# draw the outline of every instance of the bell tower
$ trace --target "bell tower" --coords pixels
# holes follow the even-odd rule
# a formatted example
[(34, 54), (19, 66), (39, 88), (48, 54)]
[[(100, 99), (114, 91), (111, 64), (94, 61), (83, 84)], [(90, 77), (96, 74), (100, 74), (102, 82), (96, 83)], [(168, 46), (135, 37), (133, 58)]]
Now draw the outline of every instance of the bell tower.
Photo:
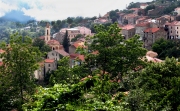
[(50, 39), (50, 30), (51, 32), (50, 24), (48, 22), (45, 29), (45, 42), (47, 43)]

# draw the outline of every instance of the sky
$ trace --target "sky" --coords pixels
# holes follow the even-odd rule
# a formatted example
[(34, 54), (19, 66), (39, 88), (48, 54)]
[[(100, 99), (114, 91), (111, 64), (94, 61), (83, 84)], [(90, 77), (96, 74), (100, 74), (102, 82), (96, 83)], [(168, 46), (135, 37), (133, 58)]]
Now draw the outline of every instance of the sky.
[(127, 5), (131, 2), (148, 2), (153, 0), (0, 0), (0, 17), (4, 15), (12, 10), (20, 10), (24, 12), (24, 14), (32, 17), (36, 19), (37, 20), (62, 20), (67, 18), (68, 17), (78, 17), (76, 16), (88, 17), (99, 16), (99, 14), (103, 16), (105, 14), (109, 11), (113, 10), (118, 9), (120, 10), (125, 9), (126, 5)]

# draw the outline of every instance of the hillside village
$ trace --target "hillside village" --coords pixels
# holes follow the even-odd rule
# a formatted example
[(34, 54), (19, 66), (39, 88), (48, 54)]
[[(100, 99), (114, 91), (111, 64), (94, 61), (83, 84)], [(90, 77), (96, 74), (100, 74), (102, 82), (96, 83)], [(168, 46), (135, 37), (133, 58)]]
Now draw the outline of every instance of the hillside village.
[[(151, 2), (143, 2), (131, 3), (123, 10), (113, 10), (108, 12), (102, 16), (83, 19), (75, 24), (75, 18), (67, 18), (70, 20), (62, 21), (37, 21), (21, 27), (17, 30), (24, 31), (30, 31), (37, 37), (32, 37), (32, 43), (25, 40), (26, 36), (22, 36), (18, 46), (23, 46), (24, 40), (28, 44), (22, 52), (23, 53), (17, 53), (18, 47), (13, 46), (16, 48), (12, 54), (23, 54), (26, 50), (27, 52), (27, 56), (34, 60), (27, 60), (32, 66), (26, 66), (30, 81), (31, 81), (31, 73), (35, 78), (36, 87), (32, 92), (34, 93), (29, 93), (27, 89), (35, 88), (30, 86), (22, 85), (24, 83), (18, 83), (17, 92), (12, 94), (11, 93), (16, 90), (16, 86), (4, 85), (2, 81), (1, 89), (6, 88), (7, 95), (3, 93), (2, 99), (6, 104), (0, 103), (0, 109), (13, 109), (10, 111), (18, 111), (18, 109), (27, 110), (52, 110), (83, 111), (88, 110), (119, 111), (143, 110), (158, 111), (162, 110), (173, 111), (180, 110), (180, 101), (179, 94), (180, 90), (179, 73), (179, 58), (168, 58), (160, 59), (157, 52), (152, 51), (154, 43), (161, 40), (172, 41), (178, 44), (180, 40), (180, 2), (173, 0), (155, 0)], [(20, 80), (24, 77), (26, 78), (26, 71), (27, 70), (15, 65), (21, 64), (21, 59), (25, 59), (20, 57), (16, 60), (17, 64), (12, 62), (8, 62), (9, 52), (14, 48), (9, 46), (10, 43), (5, 45), (6, 51), (4, 50), (0, 48), (0, 69), (4, 68), (4, 71), (0, 72), (5, 77), (7, 76), (4, 81), (10, 78), (6, 74), (10, 74), (17, 69), (15, 69), (17, 67), (21, 69), (21, 73), (17, 72), (21, 77), (14, 78)], [(34, 54), (33, 52), (35, 48), (39, 48), (37, 52), (38, 57), (34, 55), (30, 56), (29, 54)], [(43, 44), (44, 49), (42, 50), (38, 46), (38, 42), (41, 46)], [(98, 31), (94, 29), (94, 26), (100, 27)], [(13, 69), (7, 67), (7, 65), (16, 67)], [(22, 65), (29, 65), (26, 61)], [(37, 42), (35, 47), (31, 44)], [(166, 48), (162, 48), (162, 52), (166, 50)], [(33, 65), (38, 63), (37, 68)], [(12, 106), (8, 104), (12, 102)], [(4, 56), (6, 61), (4, 61), (3, 55)], [(89, 37), (96, 37), (90, 39)], [(59, 26), (56, 24), (59, 22)], [(27, 51), (32, 49), (33, 51)], [(16, 97), (13, 95), (19, 95)]]
[[(163, 10), (170, 2), (167, 1), (167, 3), (154, 5), (156, 7), (145, 12), (148, 6), (152, 7), (152, 4), (144, 3), (138, 3), (138, 8), (127, 8), (126, 11), (118, 11), (116, 12), (117, 20), (113, 21), (110, 16), (111, 11), (106, 14), (95, 19), (87, 22), (92, 22), (92, 23), (97, 25), (102, 24), (106, 24), (116, 22), (118, 22), (118, 26), (121, 30), (121, 33), (124, 38), (124, 39), (128, 39), (132, 37), (136, 34), (140, 36), (140, 39), (143, 43), (143, 47), (150, 51), (152, 50), (152, 46), (155, 41), (161, 38), (172, 40), (179, 40), (180, 38), (180, 21), (175, 20), (180, 14), (180, 7), (175, 8), (173, 12), (177, 14), (175, 15), (169, 14), (159, 16), (161, 17), (154, 18), (154, 15), (157, 15), (159, 10)], [(88, 28), (84, 26), (79, 26), (71, 28), (70, 27), (71, 23), (67, 28), (62, 28), (56, 33), (52, 34), (51, 31), (52, 27), (50, 23), (46, 23), (45, 29), (44, 36), (38, 37), (42, 40), (45, 41), (46, 44), (51, 47), (52, 51), (48, 52), (46, 57), (44, 61), (40, 63), (40, 69), (35, 71), (35, 78), (41, 81), (43, 81), (47, 73), (56, 70), (58, 66), (58, 62), (62, 57), (69, 56), (70, 58), (70, 67), (74, 67), (74, 65), (82, 64), (79, 62), (82, 61), (83, 63), (84, 59), (84, 56), (79, 54), (80, 53), (76, 53), (76, 49), (79, 47), (83, 47), (86, 41), (86, 36), (92, 36), (96, 33), (92, 33), (90, 28)], [(63, 42), (63, 40), (65, 36), (67, 30), (69, 42), (70, 40), (69, 52), (64, 51)], [(152, 59), (157, 56), (157, 52), (156, 56), (148, 57), (147, 58), (152, 61), (157, 61)], [(30, 30), (31, 26), (27, 26), (22, 30)], [(72, 39), (77, 37), (79, 35), (80, 37), (76, 39), (72, 43)], [(0, 62), (1, 66), (3, 64), (1, 58)], [(5, 52), (2, 50), (0, 50), (0, 54), (1, 53)], [(81, 60), (79, 61), (76, 61), (77, 58)]]

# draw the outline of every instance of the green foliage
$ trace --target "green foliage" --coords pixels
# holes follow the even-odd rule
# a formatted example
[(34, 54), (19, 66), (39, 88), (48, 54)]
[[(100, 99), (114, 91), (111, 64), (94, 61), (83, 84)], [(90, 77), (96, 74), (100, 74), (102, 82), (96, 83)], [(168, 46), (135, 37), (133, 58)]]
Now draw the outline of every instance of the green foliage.
[[(106, 28), (102, 25), (96, 26), (96, 28), (95, 28), (97, 33), (92, 37), (89, 37), (86, 44), (88, 48), (88, 52), (87, 54), (87, 49), (82, 50), (81, 54), (85, 54), (85, 62), (88, 62), (85, 64), (89, 64), (103, 71), (103, 75), (107, 72), (111, 74), (112, 76), (122, 80), (122, 75), (128, 71), (131, 70), (138, 65), (142, 63), (143, 62), (139, 59), (141, 58), (145, 55), (146, 51), (143, 47), (142, 49), (142, 42), (138, 40), (139, 36), (136, 35), (128, 40), (124, 40), (124, 39), (120, 33), (119, 34), (120, 30), (116, 23), (115, 23)], [(98, 54), (97, 54), (89, 53), (90, 52), (98, 52)], [(90, 68), (92, 67), (90, 66), (89, 66)], [(95, 65), (96, 63), (96, 67)]]
[(11, 35), (9, 45), (3, 44), (1, 46), (4, 51), (5, 49), (5, 53), (1, 54), (0, 58), (3, 58), (3, 64), (0, 68), (1, 72), (1, 76), (0, 89), (5, 89), (0, 91), (0, 100), (2, 100), (0, 104), (0, 110), (9, 110), (9, 108), (16, 108), (20, 109), (21, 106), (24, 102), (29, 100), (28, 94), (32, 94), (34, 91), (35, 86), (34, 77), (34, 71), (38, 68), (37, 61), (40, 57), (40, 53), (38, 49), (33, 47), (32, 44), (32, 40), (28, 37), (23, 37), (20, 35), (16, 34)]
[[(50, 88), (39, 88), (38, 92), (33, 96), (33, 100), (32, 101), (28, 103), (23, 105), (23, 109), (26, 110), (65, 110), (84, 111), (94, 111), (99, 110), (118, 111), (130, 111), (122, 106), (126, 104), (124, 101), (120, 102), (125, 96), (125, 94), (121, 93), (117, 94), (113, 99), (110, 94), (106, 93), (98, 88), (102, 81), (99, 78), (99, 76), (93, 76), (95, 77), (90, 77), (76, 84), (70, 85), (57, 84)], [(116, 83), (111, 82), (106, 80), (107, 81), (103, 81), (105, 85), (110, 87), (107, 87), (107, 90), (110, 90), (112, 85)]]
[(67, 53), (69, 53), (69, 49), (70, 43), (69, 42), (68, 31), (66, 31), (63, 41), (63, 45), (64, 49)]
[(147, 14), (149, 10), (155, 9), (155, 5), (150, 5), (146, 7), (145, 10), (145, 14)]
[(175, 41), (167, 40), (160, 38), (162, 39), (157, 40), (152, 46), (152, 50), (158, 53), (158, 58), (163, 59), (165, 59), (167, 57), (172, 57), (179, 58), (180, 56), (180, 51), (179, 47), (180, 49), (179, 42), (180, 41)]
[(147, 66), (142, 72), (136, 72), (138, 73), (133, 75), (136, 77), (132, 78), (132, 84), (134, 84), (134, 87), (131, 91), (130, 89), (130, 94), (128, 98), (129, 104), (130, 109), (133, 110), (160, 111), (164, 110), (169, 111), (177, 111), (179, 106), (180, 106), (180, 98), (178, 94), (180, 93), (180, 68), (179, 64), (174, 58), (170, 59), (168, 58), (164, 61), (166, 62), (158, 63), (152, 63)]
[(50, 51), (51, 51), (51, 49), (47, 44), (46, 46), (45, 41), (39, 38), (35, 38), (32, 45), (35, 47), (38, 47), (39, 49), (42, 53), (46, 53)]
[(70, 68), (69, 61), (70, 58), (68, 57), (63, 57), (62, 59), (58, 61), (58, 69), (53, 73), (51, 73), (50, 80), (50, 85), (53, 86), (55, 84), (62, 83), (67, 84), (65, 83), (72, 84), (79, 82), (80, 79), (88, 75), (87, 72), (87, 71), (84, 67), (83, 69), (83, 65), (79, 66), (76, 66), (72, 68)]

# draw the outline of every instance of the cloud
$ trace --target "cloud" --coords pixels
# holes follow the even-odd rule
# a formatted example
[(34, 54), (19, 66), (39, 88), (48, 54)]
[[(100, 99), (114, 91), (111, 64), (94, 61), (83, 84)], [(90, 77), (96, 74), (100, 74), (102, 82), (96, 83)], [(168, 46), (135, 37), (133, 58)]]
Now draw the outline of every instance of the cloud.
[[(120, 0), (0, 0), (0, 5), (1, 7), (3, 6), (4, 8), (0, 8), (1, 11), (0, 12), (0, 16), (1, 16), (7, 12), (14, 9), (18, 9), (23, 11), (25, 15), (27, 15), (33, 17), (38, 20), (54, 20), (61, 19), (59, 20), (65, 19), (68, 17), (73, 17), (80, 16), (87, 17), (98, 16), (100, 12), (101, 16), (102, 15), (106, 14), (108, 11), (116, 9), (124, 9), (129, 3), (133, 1), (134, 2), (153, 1), (151, 0), (124, 0), (126, 1)], [(2, 2), (3, 4), (2, 6), (1, 4)], [(1, 9), (5, 9), (3, 10), (1, 10)]]

